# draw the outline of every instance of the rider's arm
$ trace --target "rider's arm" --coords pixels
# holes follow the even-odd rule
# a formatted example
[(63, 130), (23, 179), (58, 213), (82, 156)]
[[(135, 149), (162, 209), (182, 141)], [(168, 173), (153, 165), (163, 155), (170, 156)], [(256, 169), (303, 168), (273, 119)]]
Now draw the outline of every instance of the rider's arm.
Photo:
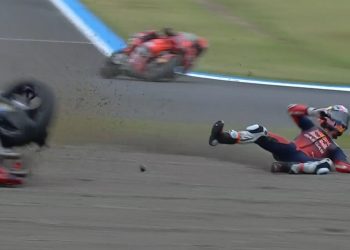
[(347, 159), (347, 157), (343, 151), (343, 150), (338, 147), (332, 152), (330, 159), (331, 158), (334, 164), (335, 169), (337, 172), (346, 173), (350, 173), (350, 163)]
[(315, 109), (302, 104), (292, 104), (288, 106), (288, 113), (292, 118), (295, 123), (303, 130), (307, 130), (313, 127), (314, 125), (312, 121), (307, 116), (314, 115), (313, 112)]

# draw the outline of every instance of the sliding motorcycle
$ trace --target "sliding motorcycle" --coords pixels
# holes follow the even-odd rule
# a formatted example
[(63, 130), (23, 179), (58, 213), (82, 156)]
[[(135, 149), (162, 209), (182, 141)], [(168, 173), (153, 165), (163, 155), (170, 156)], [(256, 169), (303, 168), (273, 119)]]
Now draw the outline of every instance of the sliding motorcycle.
[(0, 94), (0, 137), (1, 145), (3, 150), (10, 150), (10, 152), (4, 151), (0, 154), (0, 185), (10, 186), (23, 184), (25, 179), (30, 172), (29, 166), (26, 165), (21, 154), (12, 151), (12, 147), (22, 147), (34, 143), (41, 147), (45, 146), (48, 135), (48, 129), (54, 117), (55, 105), (55, 97), (53, 92), (47, 85), (35, 80), (23, 80), (10, 85), (3, 90)]
[(177, 67), (178, 68), (182, 66), (183, 56), (173, 51), (172, 52), (173, 45), (169, 39), (160, 38), (149, 41), (139, 46), (129, 55), (123, 51), (114, 52), (110, 57), (109, 56), (100, 71), (101, 76), (106, 79), (112, 79), (122, 75), (136, 78), (148, 81), (160, 81), (173, 80), (176, 76)]

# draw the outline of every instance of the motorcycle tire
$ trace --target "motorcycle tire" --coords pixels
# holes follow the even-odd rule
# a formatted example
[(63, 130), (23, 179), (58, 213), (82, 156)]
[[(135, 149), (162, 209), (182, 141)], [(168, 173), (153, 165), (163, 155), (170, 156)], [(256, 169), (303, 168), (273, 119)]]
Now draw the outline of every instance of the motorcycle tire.
[(35, 93), (35, 97), (39, 100), (35, 107), (24, 110), (17, 108), (17, 111), (9, 114), (7, 122), (2, 121), (7, 124), (1, 124), (1, 138), (4, 146), (8, 147), (25, 145), (33, 142), (41, 146), (45, 146), (48, 133), (48, 129), (54, 117), (56, 104), (55, 96), (52, 90), (47, 85), (35, 80), (23, 80), (10, 85), (1, 93), (1, 97), (6, 100), (16, 99), (16, 95), (24, 94), (21, 91), (26, 88)]
[(148, 81), (159, 81), (172, 80), (176, 77), (175, 68), (180, 65), (182, 60), (180, 56), (174, 56), (174, 57), (170, 59), (167, 63), (157, 63), (155, 60), (149, 63), (145, 72), (143, 76), (144, 79)]

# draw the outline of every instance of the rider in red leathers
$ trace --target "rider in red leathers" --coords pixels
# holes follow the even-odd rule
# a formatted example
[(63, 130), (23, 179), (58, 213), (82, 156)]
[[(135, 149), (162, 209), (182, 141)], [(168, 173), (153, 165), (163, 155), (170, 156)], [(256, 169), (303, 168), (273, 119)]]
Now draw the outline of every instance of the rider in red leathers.
[[(192, 67), (195, 60), (207, 49), (208, 45), (206, 39), (197, 36), (191, 33), (179, 32), (175, 32), (169, 28), (165, 28), (160, 32), (153, 30), (137, 33), (130, 39), (127, 47), (122, 50), (123, 54), (129, 57), (135, 49), (142, 46), (147, 50), (141, 52), (150, 59), (154, 56), (152, 49), (147, 46), (147, 42), (148, 42), (154, 39), (163, 39), (167, 41), (167, 49), (175, 53), (183, 56), (181, 71), (182, 73), (186, 73)], [(146, 59), (145, 63), (148, 61)], [(140, 68), (145, 68), (141, 66)]]
[(194, 34), (185, 32), (178, 32), (171, 36), (170, 36), (173, 41), (174, 45), (174, 50), (183, 55), (183, 60), (182, 73), (186, 73), (187, 72), (192, 68), (194, 63), (196, 59), (200, 56), (207, 50), (208, 46), (207, 40)]
[(137, 47), (144, 43), (153, 39), (159, 38), (162, 36), (154, 30), (150, 30), (148, 31), (140, 32), (133, 35), (132, 38), (129, 39), (128, 46), (121, 51), (125, 52), (123, 53), (129, 56), (135, 49)]
[[(286, 172), (294, 174), (299, 174), (303, 173), (312, 174), (326, 174), (333, 170), (343, 173), (350, 173), (350, 163), (343, 151), (333, 140), (342, 135), (344, 131), (348, 128), (349, 118), (349, 112), (343, 105), (336, 105), (326, 108), (317, 109), (300, 104), (293, 104), (288, 106), (288, 113), (301, 130), (301, 132), (292, 142), (286, 139), (270, 132), (265, 127), (256, 124), (248, 127), (242, 131), (237, 131), (233, 130), (225, 132), (223, 131), (224, 123), (220, 120), (213, 125), (209, 141), (210, 146), (214, 146), (219, 143), (224, 144), (236, 144), (253, 143), (270, 152), (277, 161), (271, 165), (271, 172)], [(316, 122), (309, 118), (314, 118), (319, 122)]]

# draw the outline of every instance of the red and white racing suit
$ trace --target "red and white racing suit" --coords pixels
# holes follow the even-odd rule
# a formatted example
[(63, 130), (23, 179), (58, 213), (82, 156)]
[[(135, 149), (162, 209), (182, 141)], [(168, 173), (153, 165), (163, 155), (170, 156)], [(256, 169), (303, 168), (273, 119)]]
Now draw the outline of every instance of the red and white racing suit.
[(309, 107), (301, 104), (296, 104), (288, 106), (288, 113), (301, 130), (301, 132), (293, 141), (289, 141), (281, 136), (268, 132), (267, 136), (260, 137), (260, 138), (254, 142), (266, 150), (272, 153), (274, 158), (279, 161), (290, 162), (298, 162), (302, 163), (312, 161), (316, 161), (327, 157), (333, 161), (336, 171), (344, 173), (350, 173), (350, 164), (344, 152), (323, 129), (315, 125), (313, 121), (309, 117), (310, 114), (308, 113)]

